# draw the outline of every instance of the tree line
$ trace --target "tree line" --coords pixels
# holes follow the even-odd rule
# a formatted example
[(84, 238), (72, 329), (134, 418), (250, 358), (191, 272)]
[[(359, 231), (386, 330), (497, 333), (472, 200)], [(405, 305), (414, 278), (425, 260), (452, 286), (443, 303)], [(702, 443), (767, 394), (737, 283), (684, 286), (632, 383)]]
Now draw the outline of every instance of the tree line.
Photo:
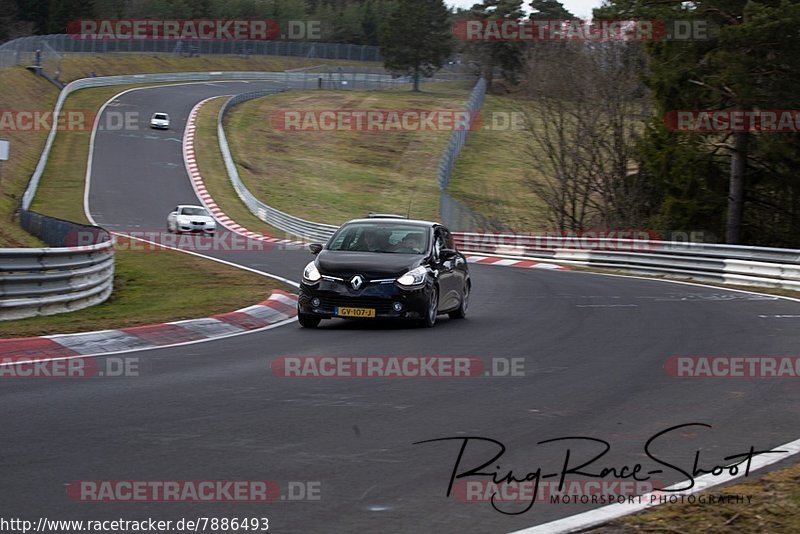
[(698, 21), (716, 29), (705, 37), (685, 40), (657, 39), (649, 41), (573, 42), (461, 41), (453, 37), (453, 26), (462, 20), (558, 20), (575, 18), (558, 0), (484, 0), (467, 9), (452, 10), (438, 0), (0, 0), (0, 23), (7, 39), (13, 33), (60, 33), (75, 18), (244, 18), (303, 19), (324, 21), (322, 41), (379, 45), (387, 68), (419, 78), (436, 71), (458, 54), (465, 64), (488, 79), (490, 90), (512, 94), (527, 117), (527, 128), (522, 133), (533, 173), (527, 181), (544, 203), (551, 223), (561, 229), (640, 228), (668, 231), (704, 231), (728, 242), (800, 247), (800, 136), (796, 133), (754, 133), (750, 131), (684, 132), (671, 129), (664, 118), (677, 110), (799, 110), (800, 99), (800, 0), (608, 0), (592, 14), (595, 21), (614, 20)]
[[(662, 22), (667, 30), (674, 29), (674, 21), (707, 30), (680, 40), (669, 34), (646, 41), (576, 42), (517, 42), (495, 41), (465, 44), (463, 51), (480, 66), (488, 80), (497, 74), (505, 81), (500, 89), (518, 96), (527, 117), (528, 157), (534, 172), (528, 178), (529, 185), (545, 203), (549, 220), (560, 229), (631, 228), (702, 233), (721, 242), (800, 248), (800, 134), (797, 130), (780, 133), (758, 132), (745, 128), (710, 131), (677, 131), (667, 118), (678, 111), (738, 112), (787, 111), (800, 119), (800, 0), (657, 0), (608, 0), (592, 13), (594, 21), (643, 20)], [(468, 11), (467, 16), (495, 20), (523, 18), (525, 4), (520, 0), (487, 0)], [(557, 0), (536, 0), (528, 4), (531, 19), (558, 19), (573, 18)], [(790, 126), (800, 129), (800, 120), (795, 119)]]
[(5, 22), (0, 29), (0, 41), (32, 34), (50, 34), (65, 33), (69, 21), (80, 19), (237, 19), (314, 20), (322, 21), (321, 41), (379, 46), (378, 32), (380, 24), (400, 4), (399, 0), (0, 0), (0, 21)]
[(632, 146), (638, 170), (627, 178), (643, 190), (644, 224), (675, 229), (706, 229), (730, 243), (741, 243), (800, 247), (800, 133), (774, 133), (743, 131), (697, 133), (677, 132), (669, 128), (664, 116), (676, 110), (797, 110), (800, 102), (800, 0), (715, 0), (640, 2), (636, 0), (613, 0), (593, 13), (597, 18), (701, 21), (716, 30), (704, 37), (691, 40), (664, 40), (629, 46), (642, 56), (642, 66), (636, 73), (647, 91), (652, 111), (641, 135)]

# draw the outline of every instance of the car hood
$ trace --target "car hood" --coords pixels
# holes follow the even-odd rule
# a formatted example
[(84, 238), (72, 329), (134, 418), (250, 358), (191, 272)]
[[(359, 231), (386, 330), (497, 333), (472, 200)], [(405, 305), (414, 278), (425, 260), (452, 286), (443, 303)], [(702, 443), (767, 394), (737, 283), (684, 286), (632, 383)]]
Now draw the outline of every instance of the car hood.
[(425, 255), (386, 253), (352, 252), (344, 252), (324, 250), (319, 253), (316, 262), (317, 268), (322, 275), (338, 277), (346, 279), (356, 274), (364, 275), (369, 279), (392, 278), (398, 277), (421, 264), (425, 257)]
[(214, 222), (213, 218), (209, 216), (185, 215), (178, 215), (178, 219), (182, 221), (210, 223)]

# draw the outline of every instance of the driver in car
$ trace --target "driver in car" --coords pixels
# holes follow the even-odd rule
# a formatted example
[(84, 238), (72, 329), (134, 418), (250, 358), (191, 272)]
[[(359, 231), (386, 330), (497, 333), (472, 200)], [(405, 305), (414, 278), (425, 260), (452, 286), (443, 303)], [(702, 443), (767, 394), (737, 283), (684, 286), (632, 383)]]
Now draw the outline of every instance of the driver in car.
[(398, 245), (398, 251), (412, 251), (415, 253), (421, 253), (421, 242), (417, 234), (410, 233), (406, 234)]
[(368, 229), (363, 232), (362, 239), (362, 243), (361, 247), (363, 251), (370, 252), (377, 252), (381, 250), (378, 233), (372, 230)]

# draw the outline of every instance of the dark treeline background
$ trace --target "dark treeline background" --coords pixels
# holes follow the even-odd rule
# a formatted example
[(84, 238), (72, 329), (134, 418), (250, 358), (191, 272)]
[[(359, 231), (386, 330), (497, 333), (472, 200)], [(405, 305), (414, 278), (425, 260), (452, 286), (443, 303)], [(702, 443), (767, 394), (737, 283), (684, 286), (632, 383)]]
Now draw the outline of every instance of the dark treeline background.
[(0, 41), (33, 34), (46, 34), (65, 33), (67, 24), (73, 20), (84, 18), (115, 19), (160, 18), (191, 19), (202, 18), (300, 20), (318, 20), (323, 22), (321, 41), (357, 44), (378, 45), (379, 25), (394, 9), (399, 0), (0, 0)]
[[(493, 92), (508, 92), (522, 99), (530, 111), (530, 165), (548, 180), (530, 184), (548, 207), (550, 220), (563, 229), (616, 228), (645, 228), (663, 231), (698, 231), (724, 242), (800, 248), (800, 133), (761, 133), (745, 132), (694, 133), (669, 131), (665, 123), (666, 113), (679, 110), (800, 110), (800, 0), (605, 0), (603, 7), (594, 10), (594, 19), (623, 20), (700, 21), (713, 31), (693, 39), (644, 42), (501, 42), (471, 43), (462, 47), (468, 59), (482, 65), (484, 77), (500, 76)], [(459, 16), (492, 20), (519, 19), (526, 11), (529, 18), (562, 19), (573, 18), (558, 0), (485, 0)]]
[(638, 76), (648, 88), (653, 111), (652, 117), (636, 147), (639, 170), (633, 179), (646, 186), (650, 217), (648, 222), (664, 228), (708, 229), (727, 242), (800, 247), (800, 133), (727, 133), (707, 134), (670, 132), (665, 126), (664, 115), (671, 110), (798, 110), (800, 105), (800, 0), (714, 0), (641, 2), (637, 0), (611, 0), (606, 7), (595, 11), (595, 17), (615, 19), (702, 20), (719, 28), (709, 39), (653, 42), (643, 46), (645, 61)]

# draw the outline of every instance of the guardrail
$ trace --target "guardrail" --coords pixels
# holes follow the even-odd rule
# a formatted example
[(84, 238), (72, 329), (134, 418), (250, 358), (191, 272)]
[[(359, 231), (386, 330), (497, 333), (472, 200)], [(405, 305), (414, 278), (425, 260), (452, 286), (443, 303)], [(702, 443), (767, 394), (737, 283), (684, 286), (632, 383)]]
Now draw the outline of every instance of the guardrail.
[[(205, 72), (116, 76), (80, 79), (67, 85), (60, 94), (54, 110), (54, 121), (39, 162), (22, 199), (22, 225), (53, 247), (41, 249), (0, 249), (0, 320), (71, 311), (102, 302), (111, 294), (114, 268), (113, 241), (105, 230), (50, 218), (29, 211), (47, 161), (57, 131), (59, 114), (68, 95), (82, 88), (143, 83), (231, 80), (269, 80), (288, 83), (318, 81), (318, 75), (301, 72)], [(727, 283), (800, 289), (800, 250), (680, 242), (609, 239), (590, 239), (581, 247), (572, 247), (568, 237), (550, 240), (544, 247), (540, 237), (506, 234), (456, 233), (457, 246), (465, 252), (521, 257), (544, 258), (559, 262), (618, 269), (655, 274), (677, 275)], [(237, 192), (248, 207), (262, 220), (280, 229), (308, 239), (325, 242), (337, 227), (304, 220), (279, 211), (260, 202), (245, 187), (238, 175), (224, 136), (222, 121), (226, 112), (240, 102), (281, 91), (276, 89), (239, 95), (225, 103), (218, 118), (218, 133), (226, 167)], [(65, 236), (76, 229), (96, 236), (94, 242), (65, 247)], [(391, 79), (391, 83), (407, 83), (384, 75), (363, 74), (364, 86)], [(439, 169), (448, 173), (452, 170), (452, 160)], [(452, 147), (460, 150), (464, 140), (458, 139)]]
[[(103, 302), (109, 297), (113, 289), (114, 260), (113, 238), (102, 228), (80, 225), (31, 212), (30, 207), (36, 193), (58, 130), (60, 113), (68, 96), (79, 89), (144, 83), (246, 80), (263, 80), (280, 82), (288, 84), (311, 83), (318, 87), (320, 75), (301, 72), (217, 72), (145, 74), (86, 78), (74, 81), (63, 88), (54, 107), (53, 122), (37, 166), (21, 199), (21, 225), (28, 231), (44, 240), (52, 248), (24, 249), (0, 249), (0, 321), (72, 311)], [(348, 82), (348, 88), (355, 88), (360, 84), (396, 84), (405, 82), (385, 74), (357, 73), (349, 77), (347, 73), (337, 71), (333, 76), (337, 85)], [(66, 238), (69, 234), (92, 238), (91, 242), (68, 243)], [(270, 215), (275, 219), (289, 221), (289, 216), (276, 211)], [(301, 228), (305, 235), (314, 235), (312, 225)]]
[[(800, 250), (643, 239), (619, 239), (554, 236), (521, 235), (506, 233), (455, 232), (456, 244), (462, 252), (522, 258), (548, 259), (557, 262), (618, 269), (649, 274), (678, 275), (709, 281), (800, 290)], [(227, 112), (238, 103), (277, 92), (263, 91), (235, 96), (220, 109), (217, 126), (220, 146), (228, 173), (234, 187), (241, 199), (258, 218), (284, 231), (315, 241), (326, 241), (337, 227), (304, 220), (274, 209), (255, 198), (242, 182), (230, 153), (223, 127), (223, 120)], [(446, 195), (445, 190), (457, 158), (466, 141), (468, 130), (453, 132), (438, 169), (438, 180), (442, 197), (442, 206), (458, 202)], [(467, 106), (468, 111), (476, 112), (480, 109), (485, 93), (485, 82), (478, 80)], [(470, 216), (469, 221), (485, 228), (496, 228), (495, 224), (485, 218)], [(452, 227), (454, 222), (446, 218), (443, 210), (444, 222)]]
[[(217, 126), (219, 144), (230, 181), (241, 200), (256, 217), (278, 229), (307, 240), (326, 242), (338, 226), (309, 221), (296, 217), (276, 209), (258, 200), (247, 188), (241, 179), (230, 151), (223, 125), (225, 116), (236, 104), (281, 92), (281, 90), (266, 90), (240, 94), (230, 98), (219, 111)], [(448, 175), (452, 170), (452, 166), (466, 139), (466, 130), (454, 131), (443, 157), (443, 162), (448, 156), (453, 158), (447, 171)], [(485, 82), (481, 77), (469, 97), (467, 110), (479, 110), (485, 94)], [(443, 163), (440, 163), (438, 179), (443, 196), (445, 194), (442, 184)], [(404, 78), (396, 82), (399, 84), (407, 84), (411, 81)], [(374, 88), (374, 83), (370, 85), (366, 80), (363, 88)], [(336, 73), (327, 73), (335, 75), (331, 82), (337, 83)], [(474, 116), (470, 113), (470, 122)], [(359, 88), (352, 85), (352, 89)]]
[[(59, 114), (67, 97), (75, 91), (86, 88), (149, 83), (220, 81), (257, 80), (281, 82), (288, 84), (313, 84), (314, 88), (318, 82), (318, 75), (301, 72), (218, 71), (211, 72), (197, 72), (129, 75), (83, 78), (67, 84), (60, 93), (55, 106), (53, 116), (53, 123), (37, 167), (22, 198), (22, 209), (29, 209), (44, 170), (58, 127)], [(404, 79), (396, 79), (389, 75), (361, 73), (353, 78), (354, 82), (351, 87), (358, 86), (357, 82), (389, 85), (407, 83)], [(341, 81), (351, 80), (345, 76)]]
[[(271, 89), (240, 94), (230, 98), (220, 109), (217, 122), (218, 141), (228, 175), (234, 189), (241, 200), (256, 217), (278, 229), (306, 240), (326, 242), (339, 226), (305, 220), (291, 215), (272, 207), (261, 201), (252, 194), (241, 179), (232, 156), (224, 129), (224, 120), (230, 110), (240, 103), (285, 91), (286, 89)], [(362, 73), (361, 77), (347, 83), (349, 89), (372, 88), (381, 87), (386, 80), (384, 75)], [(331, 88), (329, 84), (340, 85), (342, 81), (349, 82), (339, 73), (327, 73), (328, 77), (324, 78), (317, 74), (296, 71), (291, 74), (310, 76), (322, 81), (319, 86), (323, 88)], [(404, 78), (392, 79), (392, 83), (399, 85), (409, 84), (411, 80)]]
[(800, 290), (800, 250), (685, 242), (627, 239), (589, 238), (460, 232), (454, 234), (457, 247), (465, 253), (488, 254), (517, 259), (526, 258), (551, 260), (557, 262), (623, 270), (648, 274), (683, 276), (694, 279), (733, 284)]
[[(52, 248), (20, 249), (0, 249), (0, 321), (72, 311), (101, 303), (109, 297), (113, 289), (114, 261), (113, 238), (102, 228), (84, 226), (34, 213), (29, 210), (36, 193), (58, 130), (60, 114), (67, 97), (75, 91), (86, 88), (145, 83), (229, 80), (270, 80), (295, 84), (311, 77), (304, 73), (249, 72), (208, 72), (203, 73), (174, 73), (86, 78), (74, 81), (61, 90), (54, 109), (53, 123), (38, 163), (21, 200), (21, 225), (28, 231), (44, 240)], [(68, 235), (94, 236), (92, 242), (80, 241), (68, 244)], [(391, 77), (372, 74), (362, 77), (379, 81)]]
[(83, 225), (61, 220), (25, 210), (21, 213), (21, 226), (54, 248), (22, 248), (0, 249), (0, 320), (20, 319), (40, 315), (47, 315), (76, 310), (101, 303), (109, 297), (113, 289), (114, 265), (113, 240), (108, 232), (101, 228)]
[(241, 179), (230, 151), (223, 125), (224, 118), (233, 107), (240, 103), (285, 91), (284, 89), (275, 89), (243, 93), (230, 98), (221, 108), (218, 116), (217, 125), (218, 141), (229, 178), (238, 196), (253, 214), (261, 220), (281, 230), (302, 238), (306, 240), (326, 242), (338, 227), (331, 225), (309, 221), (287, 214), (260, 201), (250, 192)]

